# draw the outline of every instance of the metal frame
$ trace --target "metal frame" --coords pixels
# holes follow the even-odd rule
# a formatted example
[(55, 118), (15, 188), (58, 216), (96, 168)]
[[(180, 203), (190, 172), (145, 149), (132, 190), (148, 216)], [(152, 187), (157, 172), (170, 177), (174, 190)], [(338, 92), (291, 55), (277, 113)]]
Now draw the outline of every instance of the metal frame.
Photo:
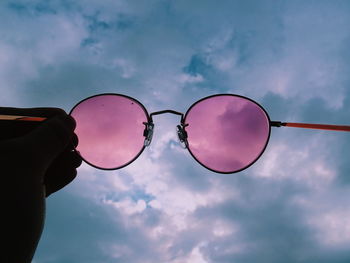
[[(133, 101), (139, 105), (143, 110), (147, 119), (148, 123), (150, 123), (152, 119), (151, 118), (143, 104), (136, 99), (132, 97), (123, 94), (111, 93), (103, 93), (101, 94), (97, 94), (86, 98), (80, 101), (70, 110), (69, 115), (71, 115), (75, 108), (85, 101), (92, 98), (101, 96), (110, 95), (122, 97), (129, 99)], [(85, 162), (95, 168), (103, 170), (115, 170), (120, 169), (130, 164), (136, 160), (142, 153), (147, 145), (143, 145), (139, 152), (133, 159), (126, 163), (121, 166), (120, 166), (113, 168), (106, 168), (100, 167), (91, 163), (88, 161), (82, 156), (81, 156), (79, 152), (75, 150), (84, 161)]]
[[(86, 98), (80, 101), (70, 110), (69, 114), (71, 115), (75, 108), (83, 102), (89, 99), (100, 96), (110, 95), (123, 97), (131, 100), (138, 104), (143, 110), (146, 116), (147, 122), (144, 122), (145, 128), (143, 136), (145, 137), (145, 142), (137, 155), (130, 161), (120, 166), (113, 168), (103, 168), (95, 165), (86, 160), (79, 154), (86, 163), (98, 169), (107, 170), (113, 170), (120, 169), (128, 165), (137, 159), (151, 142), (153, 134), (154, 125), (153, 120), (153, 116), (169, 113), (181, 116), (180, 125), (177, 125), (177, 130), (180, 141), (189, 152), (192, 157), (202, 166), (209, 170), (217, 173), (226, 174), (236, 173), (248, 168), (256, 162), (262, 155), (265, 151), (269, 141), (271, 133), (271, 127), (292, 127), (312, 129), (330, 130), (337, 131), (345, 131), (350, 132), (350, 126), (342, 125), (315, 124), (303, 123), (295, 123), (276, 121), (271, 121), (271, 120), (266, 110), (258, 103), (252, 99), (247, 97), (235, 94), (217, 94), (205, 97), (193, 103), (187, 110), (185, 114), (174, 110), (170, 110), (170, 109), (148, 113), (144, 105), (135, 98), (123, 94), (113, 93), (103, 93), (101, 94), (97, 94)], [(269, 122), (269, 131), (267, 139), (263, 149), (257, 157), (253, 161), (243, 168), (239, 170), (230, 172), (223, 172), (214, 170), (201, 163), (192, 152), (190, 148), (190, 144), (187, 140), (187, 135), (186, 128), (189, 124), (186, 124), (186, 118), (188, 114), (195, 105), (205, 100), (219, 96), (232, 96), (242, 98), (250, 101), (258, 106), (265, 114)], [(0, 120), (11, 121), (29, 121), (38, 122), (45, 121), (47, 117), (32, 116), (2, 115), (0, 113)]]
[(199, 161), (192, 152), (190, 148), (190, 142), (188, 149), (192, 157), (200, 164), (207, 169), (217, 173), (226, 174), (230, 174), (239, 172), (248, 168), (252, 165), (261, 157), (265, 150), (268, 144), (270, 138), (271, 132), (271, 121), (269, 116), (267, 112), (260, 104), (253, 100), (247, 97), (239, 95), (233, 94), (216, 94), (214, 95), (208, 96), (201, 99), (192, 104), (188, 109), (185, 114), (184, 120), (183, 124), (187, 125), (185, 124), (187, 115), (194, 106), (204, 100), (220, 96), (230, 96), (242, 98), (250, 101), (257, 105), (265, 114), (269, 122), (269, 132), (264, 146), (260, 154), (249, 164), (240, 170), (228, 172), (223, 172), (214, 170), (208, 167), (204, 164)]

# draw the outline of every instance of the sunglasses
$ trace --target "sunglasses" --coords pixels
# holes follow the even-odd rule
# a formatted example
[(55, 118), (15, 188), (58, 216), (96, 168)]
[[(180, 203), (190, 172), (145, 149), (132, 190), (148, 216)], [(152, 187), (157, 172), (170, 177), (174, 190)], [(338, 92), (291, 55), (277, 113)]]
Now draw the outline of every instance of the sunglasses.
[[(206, 97), (199, 100), (191, 105), (185, 114), (172, 110), (165, 110), (148, 113), (145, 107), (136, 99), (125, 95), (107, 93), (109, 94), (100, 94), (86, 98), (74, 106), (70, 114), (76, 121), (76, 127), (75, 132), (80, 140), (76, 149), (84, 161), (95, 168), (106, 170), (119, 169), (126, 166), (136, 160), (147, 146), (151, 144), (154, 129), (153, 116), (168, 113), (181, 116), (180, 123), (177, 127), (177, 135), (181, 143), (198, 163), (210, 170), (219, 173), (233, 173), (241, 171), (247, 168), (257, 161), (266, 148), (270, 137), (271, 127), (291, 127), (340, 131), (350, 131), (350, 126), (298, 123), (271, 121), (269, 115), (263, 107), (253, 100), (243, 96), (231, 94), (219, 94)], [(0, 120), (45, 121), (45, 117), (0, 115)]]

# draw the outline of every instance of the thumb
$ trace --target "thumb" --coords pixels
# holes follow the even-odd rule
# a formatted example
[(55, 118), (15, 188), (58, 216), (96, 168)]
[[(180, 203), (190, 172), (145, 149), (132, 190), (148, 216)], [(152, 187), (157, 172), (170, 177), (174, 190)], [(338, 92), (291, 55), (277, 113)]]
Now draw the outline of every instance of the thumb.
[(76, 124), (73, 118), (68, 115), (64, 114), (59, 114), (43, 122), (42, 124), (25, 136), (25, 140), (30, 151), (33, 154), (32, 157), (47, 165), (49, 165), (53, 159), (63, 151), (70, 142), (73, 135)]

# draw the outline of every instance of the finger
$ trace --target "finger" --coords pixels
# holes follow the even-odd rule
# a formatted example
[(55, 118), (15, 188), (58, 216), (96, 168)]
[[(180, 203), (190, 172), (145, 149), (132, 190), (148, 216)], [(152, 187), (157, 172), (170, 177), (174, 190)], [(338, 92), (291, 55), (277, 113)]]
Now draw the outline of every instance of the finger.
[(67, 151), (67, 150), (63, 152), (54, 160), (55, 163), (61, 167), (76, 168), (80, 166), (82, 162), (82, 159), (79, 154), (75, 151)]
[[(0, 120), (0, 140), (4, 140), (8, 139), (17, 138), (23, 136), (27, 134), (42, 124), (42, 122), (26, 121)], [(57, 108), (18, 108), (0, 107), (0, 114), (7, 115), (29, 116), (33, 116), (51, 118), (57, 115), (65, 115), (64, 110)]]
[(64, 152), (57, 157), (48, 169), (46, 173), (44, 178), (44, 182), (46, 189), (47, 196), (56, 191), (62, 188), (71, 182), (76, 176), (76, 168), (80, 166), (82, 162), (82, 160), (79, 155), (75, 152)]
[(0, 114), (9, 115), (16, 115), (44, 117), (48, 117), (49, 118), (58, 115), (66, 114), (65, 111), (59, 108), (48, 107), (30, 108), (24, 108), (4, 107), (0, 107)]
[(71, 140), (72, 144), (74, 147), (74, 148), (78, 146), (79, 141), (78, 136), (74, 133)]
[(71, 152), (75, 151), (75, 150), (78, 145), (79, 141), (77, 135), (74, 133), (70, 141), (67, 145), (65, 149), (62, 153), (67, 152)]
[(61, 114), (51, 118), (44, 122), (37, 128), (25, 136), (23, 138), (27, 145), (29, 151), (37, 157), (41, 162), (45, 163), (49, 163), (60, 153), (64, 150), (70, 141), (73, 136), (73, 132), (75, 127), (75, 123), (74, 119), (69, 116), (65, 114)]

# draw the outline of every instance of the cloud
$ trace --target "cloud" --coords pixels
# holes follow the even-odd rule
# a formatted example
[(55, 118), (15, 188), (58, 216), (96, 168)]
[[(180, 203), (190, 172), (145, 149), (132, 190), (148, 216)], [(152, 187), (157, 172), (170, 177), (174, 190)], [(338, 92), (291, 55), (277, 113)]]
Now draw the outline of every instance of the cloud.
[[(80, 0), (76, 1), (18, 1), (3, 1), (0, 8), (0, 79), (2, 94), (0, 101), (1, 105), (23, 107), (46, 106), (62, 107), (68, 112), (79, 100), (98, 93), (111, 92), (133, 96), (142, 102), (149, 112), (165, 109), (172, 109), (183, 112), (198, 99), (216, 93), (235, 93), (247, 96), (259, 102), (267, 111), (272, 120), (318, 123), (349, 124), (349, 31), (350, 7), (348, 1), (219, 1), (149, 1), (145, 2)], [(35, 258), (35, 263), (56, 262), (264, 262), (346, 262), (350, 260), (348, 235), (349, 139), (347, 133), (313, 131), (291, 128), (273, 128), (269, 144), (264, 154), (253, 166), (238, 174), (222, 175), (212, 173), (193, 160), (189, 153), (178, 146), (175, 129), (180, 120), (177, 115), (155, 116), (155, 133), (153, 142), (136, 161), (121, 170), (105, 172), (83, 165), (79, 170), (79, 177), (65, 189), (48, 199), (47, 224)]]

